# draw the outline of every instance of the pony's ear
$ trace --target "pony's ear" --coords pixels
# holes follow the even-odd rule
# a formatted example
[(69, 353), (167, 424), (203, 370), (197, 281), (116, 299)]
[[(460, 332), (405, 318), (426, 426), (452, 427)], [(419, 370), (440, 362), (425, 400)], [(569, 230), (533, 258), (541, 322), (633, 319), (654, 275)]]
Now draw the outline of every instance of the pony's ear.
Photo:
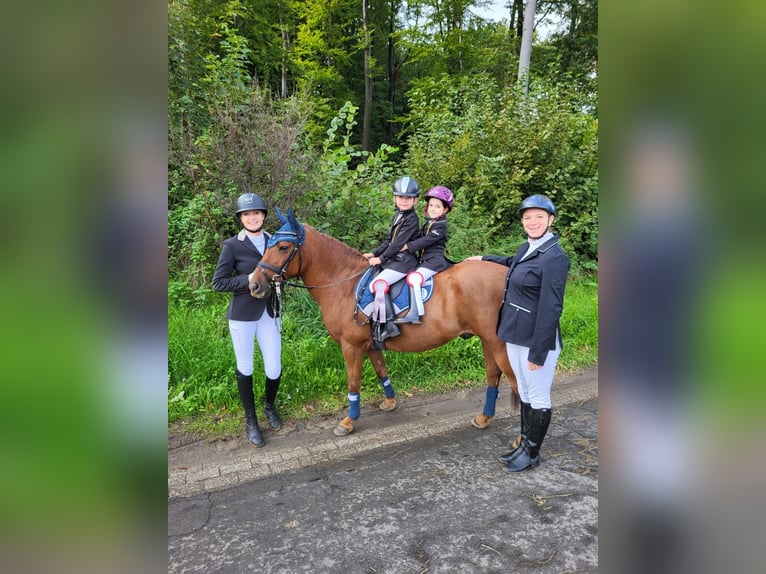
[(275, 210), (279, 219), (281, 224), (283, 225), (288, 223), (288, 221), (283, 214), (280, 209), (276, 206), (275, 205)]
[(288, 210), (288, 219), (291, 225), (297, 236), (299, 245), (303, 243), (305, 236), (305, 229), (303, 225), (298, 221), (291, 207)]

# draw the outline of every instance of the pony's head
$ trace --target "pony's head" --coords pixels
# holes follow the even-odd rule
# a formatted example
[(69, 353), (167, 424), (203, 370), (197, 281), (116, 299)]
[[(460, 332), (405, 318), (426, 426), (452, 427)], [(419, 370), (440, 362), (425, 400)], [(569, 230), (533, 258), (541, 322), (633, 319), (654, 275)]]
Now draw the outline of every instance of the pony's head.
[(302, 245), (305, 239), (305, 228), (297, 219), (290, 208), (286, 218), (279, 208), (275, 207), (276, 212), (282, 225), (279, 230), (272, 235), (268, 241), (267, 248), (270, 248), (283, 241), (287, 241), (295, 244), (297, 248)]
[(252, 297), (263, 298), (270, 295), (274, 283), (300, 274), (300, 260), (296, 268), (290, 269), (291, 263), (305, 240), (305, 228), (297, 219), (290, 208), (286, 216), (275, 206), (276, 212), (282, 225), (268, 240), (266, 251), (257, 266), (249, 283), (249, 287)]

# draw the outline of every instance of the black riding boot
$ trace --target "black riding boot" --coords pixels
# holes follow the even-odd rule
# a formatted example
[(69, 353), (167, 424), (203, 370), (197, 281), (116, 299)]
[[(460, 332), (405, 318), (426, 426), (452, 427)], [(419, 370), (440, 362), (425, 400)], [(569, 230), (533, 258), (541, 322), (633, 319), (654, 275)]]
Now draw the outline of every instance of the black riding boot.
[(529, 430), (526, 438), (522, 440), (518, 455), (508, 462), (504, 467), (505, 472), (520, 472), (539, 465), (540, 463), (539, 449), (547, 432), (551, 417), (551, 409), (530, 409), (530, 415)]
[(259, 428), (255, 412), (254, 397), (252, 382), (252, 375), (244, 375), (237, 370), (237, 377), (238, 389), (241, 402), (245, 411), (247, 435), (251, 444), (256, 447), (260, 447), (264, 445), (264, 441)]
[(371, 323), (372, 335), (372, 349), (385, 349), (384, 342), (388, 338), (400, 335), (400, 330), (394, 322), (394, 316), (393, 305), (388, 295), (385, 296), (385, 312), (387, 321), (384, 323), (374, 321)]
[(518, 445), (510, 450), (510, 451), (498, 457), (498, 459), (501, 463), (506, 464), (512, 460), (518, 454), (520, 454), (520, 449), (521, 443), (527, 436), (529, 431), (529, 427), (531, 404), (520, 401), (520, 423), (521, 429), (520, 433), (521, 437)]
[(274, 402), (276, 398), (281, 378), (271, 379), (266, 377), (265, 389), (264, 412), (272, 430), (278, 431), (282, 426), (282, 422), (276, 411)]
[(400, 334), (400, 330), (394, 322), (395, 318), (394, 309), (390, 296), (386, 295), (385, 301), (386, 309), (386, 315), (387, 321), (383, 327), (383, 339), (385, 339), (396, 336)]

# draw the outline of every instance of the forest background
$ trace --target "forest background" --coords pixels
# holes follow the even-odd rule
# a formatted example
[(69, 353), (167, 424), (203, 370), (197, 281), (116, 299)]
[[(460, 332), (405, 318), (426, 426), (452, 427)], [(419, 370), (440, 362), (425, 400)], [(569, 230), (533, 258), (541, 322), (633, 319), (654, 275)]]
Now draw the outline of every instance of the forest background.
[[(522, 198), (538, 192), (551, 196), (559, 211), (555, 228), (573, 263), (562, 328), (571, 343), (561, 368), (577, 368), (597, 362), (598, 122), (597, 2), (593, 0), (538, 0), (529, 74), (520, 79), (517, 74), (523, 25), (524, 1), (510, 0), (501, 22), (478, 16), (489, 2), (456, 0), (168, 0), (168, 50), (169, 72), (168, 116), (169, 422), (205, 412), (225, 426), (229, 410), (238, 411), (233, 360), (224, 313), (229, 295), (211, 292), (210, 283), (222, 241), (239, 230), (232, 216), (235, 197), (250, 190), (261, 195), (271, 207), (293, 208), (300, 219), (362, 251), (372, 250), (384, 237), (393, 208), (389, 188), (400, 175), (414, 176), (423, 190), (444, 184), (455, 193), (455, 208), (451, 214), (448, 256), (455, 261), (480, 253), (511, 254), (524, 239), (516, 211)], [(305, 293), (289, 291), (283, 331), (283, 409), (294, 415), (339, 409), (345, 390), (345, 374), (339, 349), (324, 331), (318, 309)], [(415, 392), (483, 382), (483, 361), (477, 341), (456, 341), (426, 354), (388, 356), (394, 381)], [(365, 366), (365, 380), (375, 380), (370, 367)], [(276, 228), (273, 211), (265, 227)]]

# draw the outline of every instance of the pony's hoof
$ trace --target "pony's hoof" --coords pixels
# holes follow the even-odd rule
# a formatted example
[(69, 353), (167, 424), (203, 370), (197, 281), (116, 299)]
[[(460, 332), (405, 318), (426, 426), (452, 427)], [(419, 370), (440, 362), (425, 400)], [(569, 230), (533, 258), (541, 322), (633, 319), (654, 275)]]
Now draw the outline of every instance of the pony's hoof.
[(490, 425), (492, 418), (487, 416), (483, 414), (478, 414), (471, 422), (472, 426), (479, 429), (485, 429)]
[(511, 445), (509, 449), (513, 450), (517, 449), (520, 445), (521, 444), (522, 436), (519, 434)]
[(395, 398), (385, 398), (379, 405), (380, 410), (388, 412), (395, 410), (397, 406), (397, 402)]
[(340, 421), (333, 431), (334, 435), (339, 436), (346, 436), (350, 434), (353, 430), (353, 421), (349, 417), (345, 417), (344, 419)]

